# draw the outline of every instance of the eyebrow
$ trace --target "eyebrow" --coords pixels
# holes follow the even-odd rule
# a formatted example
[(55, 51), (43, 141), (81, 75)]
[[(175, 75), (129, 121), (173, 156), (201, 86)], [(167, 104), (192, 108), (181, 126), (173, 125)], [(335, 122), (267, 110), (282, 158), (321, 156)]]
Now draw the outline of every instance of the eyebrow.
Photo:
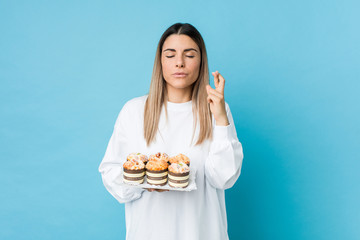
[[(189, 49), (185, 49), (184, 52), (192, 51), (192, 50), (197, 52), (197, 50), (193, 48), (187, 48)], [(176, 52), (176, 50), (174, 49), (169, 48), (165, 50), (162, 52), (169, 51)]]

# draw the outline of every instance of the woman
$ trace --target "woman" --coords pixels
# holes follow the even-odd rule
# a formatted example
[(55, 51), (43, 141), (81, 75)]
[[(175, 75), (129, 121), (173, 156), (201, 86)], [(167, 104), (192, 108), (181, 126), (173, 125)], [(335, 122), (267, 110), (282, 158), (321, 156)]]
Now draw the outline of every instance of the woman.
[[(202, 37), (195, 27), (189, 24), (176, 23), (168, 28), (163, 34), (158, 44), (150, 87), (149, 94), (129, 100), (122, 108), (117, 119), (104, 157), (99, 167), (105, 187), (120, 203), (125, 203), (126, 231), (126, 239), (135, 240), (151, 239), (186, 240), (200, 239), (209, 240), (214, 239), (221, 240), (228, 239), (225, 200), (224, 190), (232, 187), (240, 175), (243, 157), (242, 146), (238, 139), (230, 109), (224, 98), (224, 88), (225, 80), (218, 71), (211, 73), (214, 77), (215, 90), (209, 84), (208, 63), (205, 45)], [(189, 192), (179, 191), (164, 191), (157, 189), (146, 189), (120, 186), (116, 184), (116, 180), (122, 170), (122, 166), (128, 153), (139, 152), (148, 156), (158, 152), (162, 152), (172, 156), (182, 153), (189, 157), (191, 161), (191, 169), (196, 169), (196, 183), (197, 189)]]

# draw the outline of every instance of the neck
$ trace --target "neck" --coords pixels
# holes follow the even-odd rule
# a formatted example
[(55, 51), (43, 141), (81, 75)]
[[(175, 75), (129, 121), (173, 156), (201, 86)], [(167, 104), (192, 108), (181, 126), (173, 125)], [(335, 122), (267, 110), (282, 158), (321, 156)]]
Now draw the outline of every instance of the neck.
[(190, 86), (186, 88), (181, 89), (170, 87), (172, 86), (167, 85), (167, 97), (169, 102), (178, 103), (182, 103), (187, 102), (192, 100), (192, 86)]

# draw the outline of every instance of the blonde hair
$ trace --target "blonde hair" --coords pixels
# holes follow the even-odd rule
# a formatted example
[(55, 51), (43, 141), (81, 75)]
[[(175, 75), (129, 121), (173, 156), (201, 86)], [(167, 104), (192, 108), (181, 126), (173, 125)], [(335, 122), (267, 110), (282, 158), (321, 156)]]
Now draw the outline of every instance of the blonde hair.
[(163, 44), (168, 37), (173, 34), (184, 34), (190, 37), (199, 47), (201, 55), (201, 61), (198, 79), (193, 83), (192, 94), (191, 94), (193, 117), (194, 121), (193, 128), (192, 142), (194, 137), (196, 126), (199, 119), (200, 126), (198, 139), (195, 145), (199, 145), (207, 139), (212, 139), (212, 115), (207, 100), (207, 96), (206, 85), (209, 84), (209, 75), (207, 55), (204, 41), (197, 29), (190, 24), (176, 23), (168, 28), (163, 34), (160, 39), (157, 48), (152, 75), (148, 97), (145, 104), (144, 111), (144, 137), (148, 146), (154, 141), (158, 128), (162, 107), (164, 104), (166, 115), (167, 117), (167, 98), (168, 100), (166, 85), (162, 72), (161, 57)]

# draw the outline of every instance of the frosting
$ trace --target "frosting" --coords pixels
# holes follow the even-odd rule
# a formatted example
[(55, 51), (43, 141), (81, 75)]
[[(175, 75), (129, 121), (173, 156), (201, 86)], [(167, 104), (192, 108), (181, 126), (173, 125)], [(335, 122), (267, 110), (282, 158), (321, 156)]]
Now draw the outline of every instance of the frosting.
[(150, 154), (149, 161), (155, 160), (153, 161), (156, 161), (162, 160), (168, 162), (169, 158), (169, 157), (166, 153), (162, 153), (158, 152), (158, 153), (151, 155)]
[(169, 185), (172, 187), (176, 187), (183, 188), (187, 186), (188, 184), (188, 182), (182, 183), (177, 183), (169, 182)]
[(127, 160), (135, 159), (136, 160), (141, 160), (143, 162), (147, 162), (148, 160), (147, 156), (143, 154), (139, 153), (131, 153), (127, 156)]
[(141, 177), (145, 175), (145, 171), (141, 173), (129, 173), (123, 172), (123, 175), (129, 177)]
[(182, 162), (177, 162), (179, 163), (173, 163), (168, 167), (169, 171), (176, 173), (185, 173), (190, 171), (190, 169), (188, 165)]
[(172, 163), (183, 162), (187, 164), (190, 164), (190, 159), (185, 155), (180, 153), (180, 154), (177, 155), (173, 157), (169, 158), (169, 162)]
[(146, 174), (147, 176), (154, 177), (161, 177), (169, 175), (168, 174), (168, 172), (158, 173), (151, 173), (147, 171)]
[(179, 154), (176, 156), (175, 157), (178, 161), (185, 162), (183, 163), (189, 162), (189, 158), (183, 154), (179, 153), (181, 154)]
[(176, 176), (168, 175), (168, 178), (174, 180), (179, 181), (188, 180), (189, 179), (189, 175), (185, 176)]
[(159, 180), (146, 179), (148, 180), (146, 181), (150, 184), (163, 184), (167, 182), (167, 178)]
[(126, 161), (123, 165), (124, 168), (132, 170), (136, 170), (145, 168), (145, 164), (140, 160), (139, 159), (131, 158), (130, 160)]
[(147, 164), (146, 165), (146, 169), (151, 170), (160, 171), (158, 170), (163, 170), (168, 168), (168, 163), (165, 161), (161, 160), (155, 161), (157, 160), (149, 160)]

